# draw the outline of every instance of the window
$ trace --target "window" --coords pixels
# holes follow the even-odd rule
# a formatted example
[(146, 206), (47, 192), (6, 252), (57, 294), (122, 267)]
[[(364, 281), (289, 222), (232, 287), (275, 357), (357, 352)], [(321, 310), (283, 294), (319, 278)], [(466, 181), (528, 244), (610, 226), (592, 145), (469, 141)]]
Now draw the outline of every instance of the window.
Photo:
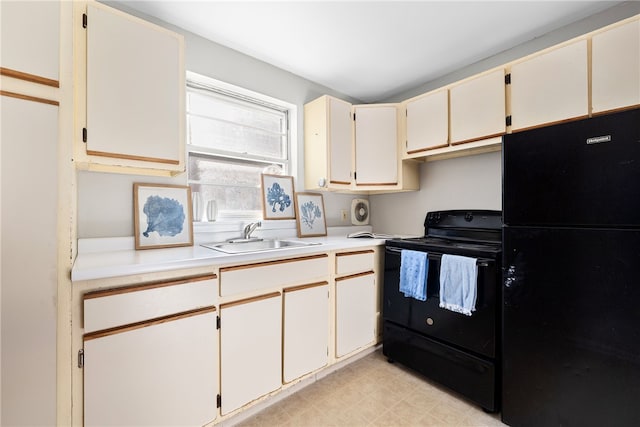
[(219, 218), (261, 218), (262, 212), (260, 186), (260, 174), (265, 173), (292, 175), (292, 149), (290, 123), (295, 123), (295, 106), (252, 92), (192, 73), (187, 73), (187, 134), (188, 182), (192, 190), (200, 193), (204, 204), (209, 200), (216, 200)]

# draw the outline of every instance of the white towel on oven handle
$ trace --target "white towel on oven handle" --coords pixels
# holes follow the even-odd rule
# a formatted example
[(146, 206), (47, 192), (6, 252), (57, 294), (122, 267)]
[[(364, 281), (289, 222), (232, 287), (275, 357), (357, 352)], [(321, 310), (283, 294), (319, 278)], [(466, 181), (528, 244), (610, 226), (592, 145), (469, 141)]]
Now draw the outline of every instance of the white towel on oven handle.
[(441, 259), (440, 272), (440, 307), (470, 316), (475, 309), (477, 294), (477, 259), (463, 256), (455, 255), (443, 254)]

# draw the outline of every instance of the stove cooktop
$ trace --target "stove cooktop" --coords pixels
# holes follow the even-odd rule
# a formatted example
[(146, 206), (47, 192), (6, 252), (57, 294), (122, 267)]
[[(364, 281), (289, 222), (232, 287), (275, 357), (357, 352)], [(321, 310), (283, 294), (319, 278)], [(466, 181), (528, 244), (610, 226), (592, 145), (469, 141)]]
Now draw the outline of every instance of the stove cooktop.
[(478, 257), (497, 258), (501, 252), (501, 238), (502, 224), (500, 211), (478, 210), (448, 210), (428, 212), (424, 221), (425, 231), (425, 236), (402, 239), (387, 240), (387, 246), (392, 247), (430, 252), (455, 254)]

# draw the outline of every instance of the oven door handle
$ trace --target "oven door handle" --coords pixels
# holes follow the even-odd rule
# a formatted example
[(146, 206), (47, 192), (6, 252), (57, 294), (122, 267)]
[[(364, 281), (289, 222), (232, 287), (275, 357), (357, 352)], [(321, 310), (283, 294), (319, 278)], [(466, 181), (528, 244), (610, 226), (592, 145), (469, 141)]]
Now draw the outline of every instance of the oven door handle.
[[(491, 264), (494, 263), (494, 259), (482, 258), (477, 258), (476, 264), (480, 267), (487, 267)], [(428, 259), (433, 260), (440, 260), (443, 254), (439, 253), (428, 252)], [(386, 251), (388, 252), (400, 254), (403, 249), (391, 247), (386, 247)]]

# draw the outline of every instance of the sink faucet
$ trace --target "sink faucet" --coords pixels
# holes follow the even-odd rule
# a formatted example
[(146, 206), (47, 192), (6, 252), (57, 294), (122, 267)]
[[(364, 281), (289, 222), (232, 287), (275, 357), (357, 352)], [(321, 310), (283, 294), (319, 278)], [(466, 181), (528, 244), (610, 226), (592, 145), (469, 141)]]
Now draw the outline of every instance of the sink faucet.
[(261, 225), (262, 225), (260, 221), (257, 222), (251, 223), (245, 226), (243, 232), (243, 237), (246, 241), (247, 240), (251, 238), (251, 234), (257, 227), (261, 227)]

